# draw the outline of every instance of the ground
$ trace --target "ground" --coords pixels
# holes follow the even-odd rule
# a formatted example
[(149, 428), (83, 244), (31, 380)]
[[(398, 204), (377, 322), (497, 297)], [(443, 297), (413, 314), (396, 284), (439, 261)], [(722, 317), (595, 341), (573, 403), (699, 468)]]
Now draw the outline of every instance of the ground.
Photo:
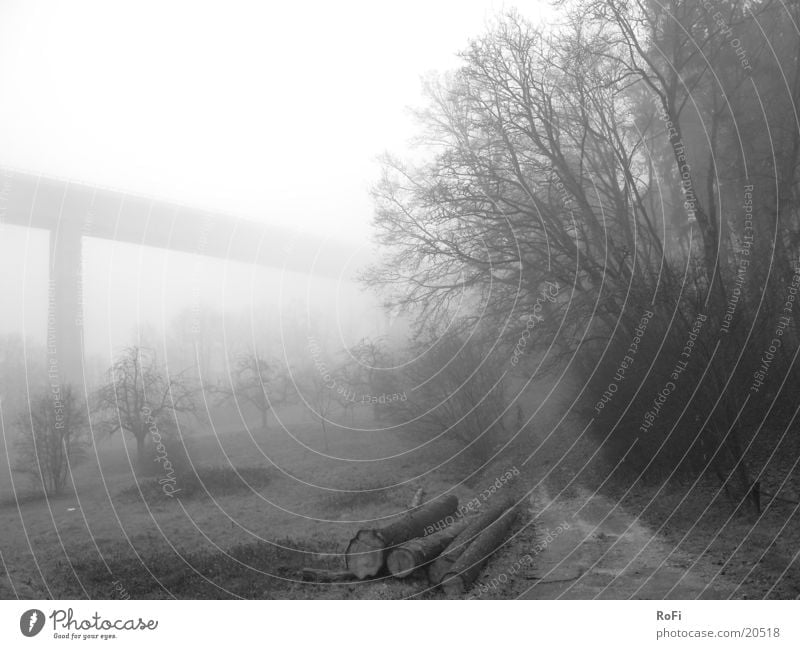
[(568, 527), (540, 552), (528, 577), (533, 581), (521, 597), (537, 599), (573, 598), (578, 599), (683, 599), (727, 597), (734, 589), (725, 579), (712, 583), (713, 568), (705, 562), (693, 563), (692, 559), (655, 534), (649, 526), (620, 507), (608, 497), (579, 488), (577, 496), (564, 499), (553, 499), (543, 487), (538, 500), (542, 505), (537, 518), (539, 530), (556, 530), (566, 522)]
[(454, 452), (452, 441), (440, 440), (413, 455), (407, 452), (420, 441), (394, 432), (362, 432), (333, 428), (328, 433), (329, 458), (322, 458), (324, 444), (318, 424), (312, 421), (290, 426), (291, 431), (229, 430), (193, 434), (188, 448), (197, 467), (246, 467), (245, 482), (214, 478), (197, 494), (181, 499), (163, 497), (153, 480), (141, 484), (148, 497), (140, 497), (121, 439), (98, 443), (95, 460), (75, 471), (75, 494), (59, 498), (15, 503), (7, 497), (0, 510), (0, 598), (227, 597), (294, 598), (442, 598), (419, 573), (403, 581), (381, 577), (366, 583), (312, 585), (298, 581), (301, 567), (342, 568), (342, 549), (364, 521), (402, 512), (419, 485), (431, 496), (454, 492), (463, 504), (513, 466), (521, 471), (515, 487), (521, 498), (521, 515), (513, 534), (485, 565), (467, 598), (648, 598), (797, 597), (797, 581), (793, 560), (796, 519), (775, 508), (758, 521), (721, 504), (702, 513), (677, 505), (680, 496), (644, 486), (616, 496), (609, 487), (599, 491), (591, 486), (590, 471), (574, 472), (561, 449), (536, 453), (529, 462), (497, 458), (486, 467)]

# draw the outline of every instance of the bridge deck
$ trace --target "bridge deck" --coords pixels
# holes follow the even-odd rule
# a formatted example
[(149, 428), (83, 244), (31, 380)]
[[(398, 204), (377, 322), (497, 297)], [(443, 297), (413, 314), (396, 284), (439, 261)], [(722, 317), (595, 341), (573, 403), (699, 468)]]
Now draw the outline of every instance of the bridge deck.
[(166, 249), (251, 264), (337, 278), (357, 250), (337, 242), (326, 241), (319, 237), (294, 234), (288, 231), (231, 215), (212, 212), (70, 181), (12, 171), (0, 170), (0, 220), (9, 224), (55, 231), (57, 240), (61, 232), (78, 230), (84, 236)]

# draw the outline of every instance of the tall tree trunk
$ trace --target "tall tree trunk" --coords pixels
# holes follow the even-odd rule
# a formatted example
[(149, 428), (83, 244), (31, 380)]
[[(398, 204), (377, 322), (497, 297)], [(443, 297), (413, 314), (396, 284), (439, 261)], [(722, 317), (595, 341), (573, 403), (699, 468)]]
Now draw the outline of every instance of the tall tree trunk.
[(322, 429), (325, 448), (325, 452), (328, 453), (330, 452), (328, 440), (327, 429), (325, 419), (324, 415), (321, 419), (321, 425)]
[(760, 487), (757, 481), (752, 478), (739, 435), (738, 426), (734, 426), (730, 431), (726, 443), (726, 449), (733, 459), (735, 472), (743, 494), (741, 499), (749, 501), (754, 510), (755, 514), (760, 514), (761, 510), (759, 493)]
[(136, 436), (137, 448), (137, 457), (138, 467), (140, 471), (144, 471), (146, 467), (146, 433)]

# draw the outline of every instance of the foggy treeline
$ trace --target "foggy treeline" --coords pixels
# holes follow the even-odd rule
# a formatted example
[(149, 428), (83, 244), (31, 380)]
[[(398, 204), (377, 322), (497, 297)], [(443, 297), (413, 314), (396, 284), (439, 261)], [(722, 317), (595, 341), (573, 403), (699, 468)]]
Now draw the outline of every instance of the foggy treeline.
[[(465, 330), (504, 348), (547, 349), (545, 363), (569, 366), (581, 378), (575, 404), (593, 424), (592, 430), (614, 462), (624, 457), (632, 475), (671, 476), (675, 471), (699, 473), (721, 465), (725, 475), (735, 467), (746, 491), (764, 467), (751, 457), (763, 450), (759, 436), (764, 425), (781, 426), (794, 416), (797, 373), (793, 363), (798, 343), (795, 298), (800, 279), (797, 253), (799, 220), (797, 189), (800, 134), (795, 108), (800, 90), (800, 45), (797, 7), (775, 2), (623, 2), (605, 1), (561, 2), (563, 25), (543, 32), (514, 12), (500, 19), (464, 52), (462, 68), (428, 82), (429, 105), (419, 113), (424, 141), (434, 152), (423, 165), (387, 158), (384, 179), (376, 190), (379, 237), (395, 253), (370, 281), (395, 287), (397, 303), (417, 309), (425, 322), (442, 323), (462, 294), (481, 304), (458, 321)], [(794, 435), (783, 441), (797, 455)]]

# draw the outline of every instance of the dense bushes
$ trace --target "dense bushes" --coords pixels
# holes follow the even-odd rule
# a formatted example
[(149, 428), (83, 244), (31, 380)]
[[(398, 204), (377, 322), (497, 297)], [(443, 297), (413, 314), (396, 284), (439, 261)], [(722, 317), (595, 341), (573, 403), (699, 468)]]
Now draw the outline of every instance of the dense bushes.
[(443, 335), (420, 339), (408, 352), (409, 360), (402, 368), (399, 379), (407, 399), (389, 401), (384, 405), (393, 423), (400, 424), (426, 439), (439, 438), (454, 440), (473, 458), (486, 461), (506, 435), (504, 420), (507, 406), (503, 376), (503, 359), (508, 363), (508, 356), (490, 348), (482, 338), (465, 336), (450, 332)]
[[(369, 277), (423, 323), (447, 324), (458, 314), (480, 324), (500, 347), (514, 353), (525, 336), (525, 348), (544, 350), (546, 366), (567, 367), (580, 382), (575, 405), (594, 423), (590, 430), (613, 467), (622, 459), (629, 478), (713, 471), (749, 487), (760, 471), (751, 465), (750, 449), (758, 445), (759, 425), (791, 417), (798, 378), (793, 363), (798, 346), (797, 308), (798, 264), (800, 137), (793, 108), (800, 96), (800, 74), (782, 75), (785, 60), (797, 69), (800, 37), (783, 26), (800, 18), (799, 9), (769, 2), (730, 3), (728, 20), (737, 26), (736, 47), (755, 54), (744, 64), (729, 38), (700, 2), (628, 3), (605, 0), (564, 2), (566, 23), (550, 34), (534, 27), (512, 11), (463, 52), (460, 68), (427, 84), (429, 104), (420, 114), (425, 154), (422, 164), (386, 158), (384, 175), (375, 190), (378, 234), (388, 257)], [(645, 313), (651, 313), (635, 354), (629, 352)], [(764, 80), (757, 93), (750, 81)], [(521, 372), (534, 370), (519, 359)]]
[(16, 441), (17, 458), (14, 470), (28, 475), (34, 488), (48, 496), (60, 495), (67, 488), (72, 468), (85, 458), (88, 426), (88, 413), (86, 407), (75, 394), (71, 386), (55, 384), (39, 390), (31, 397), (27, 413), (17, 417), (16, 425), (19, 435)]

